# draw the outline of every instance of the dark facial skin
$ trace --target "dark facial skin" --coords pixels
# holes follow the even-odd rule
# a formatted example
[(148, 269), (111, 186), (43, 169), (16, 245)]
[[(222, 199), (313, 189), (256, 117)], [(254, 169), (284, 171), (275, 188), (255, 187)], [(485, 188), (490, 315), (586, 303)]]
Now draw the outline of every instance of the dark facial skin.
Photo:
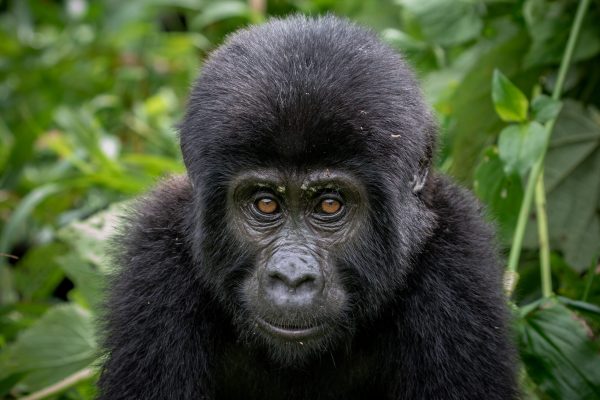
[(264, 337), (267, 341), (286, 346), (292, 345), (298, 352), (305, 352), (327, 340), (347, 306), (348, 299), (336, 271), (336, 255), (343, 246), (348, 246), (364, 221), (367, 207), (365, 189), (355, 177), (340, 170), (325, 169), (283, 174), (276, 169), (258, 169), (244, 172), (236, 177), (230, 187), (228, 205), (234, 232), (240, 240), (253, 249), (256, 267), (243, 284), (242, 296), (251, 316), (256, 331)]

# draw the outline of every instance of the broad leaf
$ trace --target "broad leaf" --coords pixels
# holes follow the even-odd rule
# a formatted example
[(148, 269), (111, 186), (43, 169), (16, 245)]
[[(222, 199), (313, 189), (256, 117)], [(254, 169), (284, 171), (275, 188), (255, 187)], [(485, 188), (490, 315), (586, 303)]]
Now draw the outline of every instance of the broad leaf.
[(22, 382), (30, 391), (39, 389), (57, 382), (74, 373), (90, 365), (97, 358), (97, 347), (93, 332), (93, 319), (89, 313), (77, 305), (71, 304), (56, 306), (50, 310), (35, 324), (20, 335), (15, 343), (8, 348), (7, 358), (0, 367), (2, 377), (20, 373), (26, 373), (25, 378)]
[(508, 122), (523, 122), (527, 119), (528, 105), (528, 101), (525, 95), (507, 78), (498, 70), (495, 69), (492, 80), (492, 97), (496, 111), (502, 120)]
[(63, 272), (58, 266), (56, 262), (56, 257), (65, 253), (68, 247), (63, 244), (59, 243), (52, 243), (32, 248), (18, 263), (14, 271), (14, 279), (17, 289), (24, 300), (42, 300), (51, 295), (64, 276)]
[(59, 237), (73, 247), (80, 258), (94, 265), (102, 273), (106, 273), (110, 271), (113, 266), (109, 257), (109, 242), (115, 233), (120, 222), (119, 218), (123, 215), (128, 203), (124, 202), (111, 205), (107, 210), (98, 213), (83, 221), (77, 221), (70, 224), (58, 232)]
[[(524, 3), (523, 12), (529, 33), (533, 42), (525, 57), (525, 68), (551, 63), (559, 63), (563, 56), (578, 2), (570, 1), (529, 0)], [(594, 12), (588, 12), (582, 23), (579, 39), (573, 53), (573, 63), (589, 58), (600, 52), (600, 37), (598, 33), (597, 18)]]
[[(593, 110), (587, 110), (581, 105), (572, 101), (565, 101), (563, 108), (556, 122), (545, 164), (545, 178), (551, 247), (562, 251), (565, 261), (579, 272), (583, 272), (600, 253), (600, 180), (598, 176), (600, 169), (600, 126), (598, 116)], [(536, 225), (534, 221), (529, 224), (525, 242), (528, 247), (538, 247)]]
[(526, 312), (518, 323), (520, 350), (529, 377), (537, 384), (538, 390), (550, 399), (563, 400), (591, 400), (600, 398), (600, 357), (597, 346), (590, 339), (587, 334), (587, 328), (576, 314), (554, 300), (549, 300)]
[(478, 37), (483, 27), (483, 22), (479, 14), (477, 4), (471, 1), (465, 0), (433, 0), (429, 1), (411, 0), (402, 0), (400, 2), (412, 17), (416, 20), (425, 39), (433, 43), (444, 46), (449, 46), (459, 44)]
[(494, 107), (491, 97), (491, 82), (494, 69), (499, 68), (508, 76), (515, 81), (522, 82), (521, 87), (525, 90), (529, 90), (528, 85), (537, 78), (537, 72), (526, 72), (532, 76), (520, 74), (520, 58), (529, 43), (523, 39), (523, 32), (509, 24), (496, 24), (496, 29), (503, 33), (502, 39), (498, 39), (497, 43), (490, 43), (490, 47), (471, 64), (465, 68), (463, 78), (448, 102), (449, 110), (453, 123), (449, 126), (447, 136), (452, 158), (459, 161), (452, 165), (451, 173), (463, 181), (468, 182), (472, 181), (472, 175), (483, 151), (496, 136), (503, 125), (494, 112)]
[(540, 156), (543, 150), (545, 141), (545, 132), (544, 127), (534, 120), (532, 122), (518, 125), (514, 124), (503, 129), (499, 136), (498, 145), (500, 157), (504, 164), (504, 169), (507, 174), (518, 173), (523, 176), (528, 172), (530, 168)]
[(543, 124), (552, 119), (557, 117), (559, 113), (562, 106), (562, 102), (554, 100), (550, 97), (545, 95), (540, 95), (533, 100), (531, 106), (533, 115), (535, 120), (540, 123)]
[(242, 18), (248, 20), (251, 18), (251, 10), (246, 2), (238, 1), (222, 1), (220, 2), (215, 2), (209, 5), (191, 21), (191, 27), (198, 30), (202, 29), (217, 22), (232, 18)]
[(488, 148), (485, 153), (483, 160), (476, 169), (475, 174), (474, 188), (477, 195), (488, 207), (490, 216), (499, 223), (501, 236), (506, 241), (510, 240), (518, 215), (523, 194), (522, 184), (519, 175), (515, 174), (506, 174), (496, 148)]
[(100, 270), (88, 262), (82, 259), (74, 253), (70, 253), (57, 258), (59, 264), (66, 274), (71, 280), (75, 284), (75, 288), (69, 292), (69, 298), (73, 300), (73, 296), (79, 304), (86, 308), (95, 308), (101, 305), (102, 295), (102, 290), (104, 289), (105, 277)]

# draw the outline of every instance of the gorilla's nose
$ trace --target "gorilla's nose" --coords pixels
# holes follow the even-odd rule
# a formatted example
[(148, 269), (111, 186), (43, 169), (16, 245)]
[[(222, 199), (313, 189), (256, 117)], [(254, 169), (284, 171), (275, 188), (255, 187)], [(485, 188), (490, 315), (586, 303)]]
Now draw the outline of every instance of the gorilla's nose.
[(320, 269), (314, 260), (308, 260), (302, 257), (285, 257), (277, 262), (272, 262), (267, 268), (263, 282), (265, 293), (270, 300), (276, 305), (286, 307), (298, 307), (307, 306), (313, 303), (316, 298), (322, 293), (324, 285), (324, 280)]

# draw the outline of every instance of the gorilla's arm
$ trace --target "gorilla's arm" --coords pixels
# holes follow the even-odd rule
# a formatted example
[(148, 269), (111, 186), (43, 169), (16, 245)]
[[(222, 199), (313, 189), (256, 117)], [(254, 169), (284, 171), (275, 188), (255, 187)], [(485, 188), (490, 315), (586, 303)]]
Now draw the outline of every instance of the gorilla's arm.
[(480, 207), (471, 194), (449, 182), (446, 178), (438, 177), (432, 207), (437, 212), (439, 224), (435, 234), (425, 247), (419, 262), (407, 285), (408, 290), (400, 301), (398, 335), (402, 354), (398, 358), (398, 379), (392, 379), (399, 384), (395, 398), (406, 399), (442, 399), (447, 400), (485, 399), (494, 400), (517, 398), (514, 368), (514, 352), (508, 340), (508, 317), (504, 307), (505, 297), (501, 291), (501, 271), (491, 229), (483, 222)]
[(206, 391), (210, 384), (207, 373), (211, 343), (207, 341), (215, 336), (204, 332), (211, 328), (205, 322), (199, 323), (198, 310), (206, 309), (192, 265), (185, 240), (190, 234), (185, 232), (185, 212), (190, 209), (191, 191), (187, 178), (176, 178), (164, 183), (145, 199), (139, 202), (134, 215), (124, 227), (116, 245), (123, 248), (118, 260), (119, 270), (112, 279), (105, 320), (107, 335), (104, 343), (108, 359), (105, 364), (99, 384), (100, 399), (201, 399), (210, 397)]

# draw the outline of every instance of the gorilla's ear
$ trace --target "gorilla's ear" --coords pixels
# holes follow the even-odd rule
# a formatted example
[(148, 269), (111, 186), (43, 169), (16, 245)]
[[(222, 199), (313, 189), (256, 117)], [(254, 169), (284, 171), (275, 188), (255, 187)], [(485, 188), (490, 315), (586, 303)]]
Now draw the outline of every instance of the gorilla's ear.
[(428, 177), (429, 173), (429, 168), (421, 168), (420, 166), (418, 173), (413, 176), (412, 185), (412, 189), (414, 194), (418, 195), (421, 193), (427, 182)]
[(429, 178), (429, 172), (431, 167), (435, 146), (435, 141), (437, 129), (435, 126), (429, 126), (425, 131), (424, 139), (425, 143), (425, 150), (423, 155), (419, 161), (418, 169), (414, 175), (413, 174), (412, 187), (413, 193), (419, 196), (427, 185)]

